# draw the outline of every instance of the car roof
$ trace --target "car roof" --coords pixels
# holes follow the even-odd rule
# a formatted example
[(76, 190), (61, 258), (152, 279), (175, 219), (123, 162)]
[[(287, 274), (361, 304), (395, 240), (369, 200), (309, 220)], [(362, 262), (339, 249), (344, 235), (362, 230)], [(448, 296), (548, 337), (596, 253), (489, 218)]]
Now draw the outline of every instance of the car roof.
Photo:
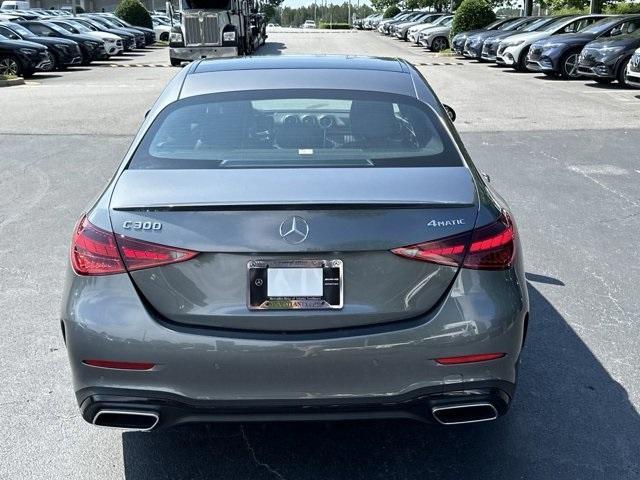
[(390, 58), (380, 58), (338, 55), (294, 56), (268, 56), (227, 59), (203, 60), (191, 64), (187, 73), (180, 91), (180, 98), (219, 92), (228, 92), (248, 90), (310, 89), (342, 89), (385, 92), (416, 97), (416, 89), (410, 68), (403, 60)]

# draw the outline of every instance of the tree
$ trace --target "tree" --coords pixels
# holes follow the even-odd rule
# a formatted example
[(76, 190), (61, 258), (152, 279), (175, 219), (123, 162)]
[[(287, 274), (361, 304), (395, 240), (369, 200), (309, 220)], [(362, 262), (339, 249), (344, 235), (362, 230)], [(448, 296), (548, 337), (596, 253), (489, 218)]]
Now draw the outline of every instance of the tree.
[(149, 28), (153, 28), (153, 25), (151, 17), (149, 13), (144, 6), (139, 0), (121, 0), (115, 10), (114, 14), (132, 25)]
[(383, 18), (391, 18), (401, 12), (400, 8), (394, 5), (389, 7), (384, 11)]
[(478, 29), (482, 28), (495, 20), (496, 16), (490, 4), (485, 0), (463, 0), (460, 6), (456, 11), (452, 24), (451, 37), (460, 32)]

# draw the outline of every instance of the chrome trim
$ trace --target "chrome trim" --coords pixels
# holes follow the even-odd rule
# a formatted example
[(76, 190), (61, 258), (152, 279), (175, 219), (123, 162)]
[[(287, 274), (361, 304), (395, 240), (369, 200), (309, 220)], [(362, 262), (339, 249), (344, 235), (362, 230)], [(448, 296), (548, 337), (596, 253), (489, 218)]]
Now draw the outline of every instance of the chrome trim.
[[(440, 424), (447, 425), (453, 425), (475, 423), (490, 421), (497, 419), (498, 415), (497, 410), (494, 405), (488, 402), (480, 402), (482, 403), (464, 404), (441, 406), (437, 406), (432, 408), (432, 412), (433, 416)], [(437, 415), (438, 412), (450, 410), (458, 410), (475, 407), (488, 407), (493, 411), (493, 415), (489, 417), (471, 420), (455, 422), (444, 422), (439, 419)]]
[[(150, 412), (119, 410), (113, 410), (107, 409), (98, 411), (92, 420), (92, 424), (99, 427), (110, 428), (116, 428), (131, 431), (140, 431), (144, 432), (149, 431), (156, 427), (159, 421), (159, 415), (154, 412)], [(125, 415), (134, 416), (141, 416), (152, 417), (156, 420), (151, 427), (145, 428), (137, 428), (121, 427), (105, 425), (98, 425), (96, 422), (98, 418), (105, 414)]]

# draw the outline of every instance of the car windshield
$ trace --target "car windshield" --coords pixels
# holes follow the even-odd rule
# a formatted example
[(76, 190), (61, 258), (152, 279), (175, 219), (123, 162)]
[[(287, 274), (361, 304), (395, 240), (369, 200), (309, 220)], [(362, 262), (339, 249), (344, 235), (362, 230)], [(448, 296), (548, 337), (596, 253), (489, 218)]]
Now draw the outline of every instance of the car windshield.
[(588, 27), (580, 31), (580, 33), (599, 35), (603, 33), (617, 24), (621, 22), (621, 18), (605, 18), (594, 23)]
[(61, 34), (67, 35), (70, 32), (66, 30), (58, 25), (51, 22), (47, 22), (49, 23), (44, 24), (53, 30)]
[(522, 19), (518, 18), (517, 18), (504, 23), (497, 29), (502, 30), (509, 30), (519, 23), (520, 23)]
[(432, 25), (444, 25), (448, 24), (453, 17), (441, 16), (432, 22)]
[(73, 26), (73, 27), (82, 33), (92, 32), (90, 29), (81, 24), (74, 21), (70, 21), (67, 23)]
[(524, 28), (521, 30), (524, 32), (532, 32), (542, 28), (550, 22), (554, 22), (555, 20), (556, 19), (544, 18), (540, 18), (529, 24)]
[(33, 37), (35, 36), (31, 31), (15, 22), (10, 24), (11, 26), (10, 28), (21, 36), (26, 37)]
[(222, 93), (189, 98), (175, 102), (160, 113), (146, 133), (129, 166), (134, 169), (325, 167), (400, 167), (461, 166), (462, 160), (442, 122), (433, 109), (412, 97), (384, 93), (341, 90), (278, 90)]
[(75, 26), (71, 26), (65, 23), (57, 23), (54, 25), (57, 25), (61, 27), (71, 33), (78, 33), (78, 30), (74, 31), (75, 30)]
[(570, 23), (571, 23), (571, 21), (575, 20), (576, 17), (568, 18), (564, 18), (558, 19), (549, 24), (545, 27), (540, 30), (542, 31), (546, 31), (548, 32), (553, 31), (561, 27)]

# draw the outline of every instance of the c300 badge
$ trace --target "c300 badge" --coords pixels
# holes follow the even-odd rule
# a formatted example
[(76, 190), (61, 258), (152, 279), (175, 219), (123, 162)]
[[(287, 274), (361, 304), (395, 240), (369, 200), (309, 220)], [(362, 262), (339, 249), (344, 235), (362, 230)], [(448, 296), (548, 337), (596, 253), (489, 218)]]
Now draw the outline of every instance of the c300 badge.
[(128, 221), (123, 222), (122, 228), (129, 230), (149, 230), (158, 231), (162, 229), (162, 222), (140, 221)]

